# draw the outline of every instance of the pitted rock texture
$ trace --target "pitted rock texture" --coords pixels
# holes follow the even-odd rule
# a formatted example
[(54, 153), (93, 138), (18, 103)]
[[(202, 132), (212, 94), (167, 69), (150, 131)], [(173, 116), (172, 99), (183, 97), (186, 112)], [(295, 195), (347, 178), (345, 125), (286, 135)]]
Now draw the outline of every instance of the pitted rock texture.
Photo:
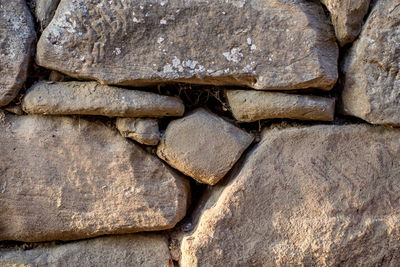
[(259, 0), (200, 1), (156, 0), (124, 1), (92, 0), (88, 1), (68, 0), (61, 0), (54, 18), (41, 37), (37, 47), (37, 62), (41, 66), (62, 72), (74, 77), (91, 78), (106, 84), (112, 84), (140, 86), (170, 81), (203, 84), (247, 86), (258, 89), (295, 89), (312, 87), (327, 90), (332, 88), (338, 78), (337, 65), (338, 51), (333, 30), (329, 20), (324, 14), (321, 4), (315, 1), (297, 0), (286, 1), (282, 0), (263, 1)]
[(0, 266), (91, 266), (95, 267), (102, 266), (156, 266), (173, 267), (166, 238), (152, 234), (137, 234), (131, 235), (103, 237), (61, 245), (39, 248), (28, 250), (12, 250), (0, 249)]
[(264, 119), (283, 118), (306, 120), (311, 120), (332, 121), (334, 117), (335, 105), (335, 100), (330, 98), (306, 95), (298, 95), (281, 93), (277, 93), (243, 90), (226, 90), (225, 94), (233, 115), (235, 119), (241, 122), (251, 122)]
[(212, 185), (216, 184), (232, 167), (240, 157), (245, 150), (253, 141), (253, 136), (250, 134), (212, 113), (200, 108), (181, 119), (173, 121), (169, 124), (157, 150), (157, 155), (173, 167), (177, 169), (201, 183)]
[(181, 100), (176, 97), (165, 96), (143, 91), (125, 89), (103, 85), (93, 82), (61, 82), (57, 83), (49, 82), (39, 82), (29, 89), (23, 99), (22, 105), (25, 112), (33, 114), (69, 115), (73, 114), (88, 115), (100, 115), (112, 117), (149, 117), (180, 116), (184, 114), (184, 106)]
[(360, 33), (364, 16), (367, 14), (370, 2), (370, 0), (320, 0), (326, 6), (329, 11), (331, 15), (332, 22), (334, 26), (336, 36), (341, 46), (343, 46), (354, 41), (359, 34)]
[(171, 228), (185, 216), (188, 194), (188, 182), (156, 158), (124, 138), (115, 130), (110, 129), (100, 122), (90, 122), (84, 119), (52, 116), (25, 116), (5, 115), (0, 124), (0, 215), (0, 240), (13, 240), (35, 242), (41, 241), (82, 239), (105, 234), (117, 234), (166, 229)]
[(39, 21), (40, 25), (42, 31), (47, 27), (54, 15), (60, 0), (34, 0), (35, 4), (35, 15), (37, 20)]
[(116, 121), (116, 127), (124, 137), (130, 138), (140, 143), (147, 145), (157, 145), (160, 140), (160, 134), (159, 130), (158, 121), (154, 119), (118, 118)]
[(11, 1), (7, 0), (0, 0), (0, 106), (4, 106), (8, 104), (14, 99), (26, 80), (29, 62), (33, 51), (33, 46), (36, 36), (34, 30), (34, 26), (32, 18), (24, 0), (15, 0)]
[(342, 94), (342, 111), (346, 114), (358, 117), (374, 124), (383, 124), (400, 125), (400, 12), (400, 7), (398, 1), (377, 1), (366, 22), (359, 38), (354, 44), (344, 61), (343, 70), (345, 74), (344, 87)]
[(225, 186), (218, 186), (205, 204), (194, 231), (183, 238), (181, 266), (219, 266), (222, 261), (227, 266), (397, 266), (400, 261), (400, 144), (400, 130), (359, 125), (331, 126), (320, 126), (279, 129), (269, 129), (264, 132), (262, 140), (248, 156), (242, 167), (235, 172), (232, 180)]

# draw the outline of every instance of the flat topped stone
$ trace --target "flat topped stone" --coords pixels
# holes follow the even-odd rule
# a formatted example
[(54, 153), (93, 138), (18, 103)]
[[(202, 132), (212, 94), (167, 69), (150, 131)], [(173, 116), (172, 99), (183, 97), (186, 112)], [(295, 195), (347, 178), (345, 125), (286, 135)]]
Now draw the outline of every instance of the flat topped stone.
[(36, 37), (34, 29), (34, 25), (32, 17), (26, 5), (25, 0), (0, 0), (0, 106), (4, 106), (10, 103), (16, 96), (18, 92), (25, 82), (27, 76), (28, 66), (33, 50), (34, 41)]
[(6, 115), (0, 123), (0, 204), (0, 240), (12, 240), (34, 242), (54, 240), (66, 240), (81, 239), (108, 234), (119, 234), (143, 231), (162, 230), (174, 227), (185, 215), (189, 190), (188, 182), (158, 159), (124, 138), (116, 130), (106, 127), (102, 122), (91, 122), (84, 119), (65, 117), (28, 115), (24, 116)]
[(139, 86), (171, 81), (204, 84), (247, 86), (258, 89), (282, 89), (317, 88), (328, 90), (332, 88), (338, 78), (337, 65), (338, 51), (332, 26), (319, 3), (315, 1), (299, 0), (248, 0), (211, 1), (149, 0), (128, 1), (118, 0), (91, 0), (87, 1), (71, 0), (61, 0), (54, 18), (42, 34), (37, 47), (37, 61), (39, 65), (77, 77), (95, 79), (102, 83)]
[(23, 99), (22, 104), (24, 111), (30, 114), (40, 114), (63, 115), (79, 114), (86, 115), (100, 115), (112, 117), (116, 116), (123, 117), (149, 117), (180, 116), (184, 114), (184, 106), (181, 100), (177, 97), (165, 96), (148, 92), (118, 88), (99, 84), (95, 82), (39, 82), (28, 90)]

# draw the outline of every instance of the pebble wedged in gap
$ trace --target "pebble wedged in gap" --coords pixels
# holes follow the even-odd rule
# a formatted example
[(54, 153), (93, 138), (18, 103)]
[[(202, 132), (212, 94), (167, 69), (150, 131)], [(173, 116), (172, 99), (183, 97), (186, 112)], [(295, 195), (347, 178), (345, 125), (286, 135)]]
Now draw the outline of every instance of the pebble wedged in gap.
[(121, 136), (117, 130), (109, 128), (100, 122), (93, 122), (83, 119), (66, 117), (29, 115), (25, 116), (6, 115), (0, 122), (0, 177), (0, 240), (13, 240), (30, 242), (83, 239), (106, 234), (120, 234), (144, 231), (157, 231), (171, 228), (185, 216), (189, 189), (188, 181), (165, 164), (156, 157), (145, 152), (137, 145)]
[(264, 119), (282, 118), (286, 118), (304, 120), (309, 120), (332, 121), (334, 117), (335, 101), (333, 98), (329, 98), (306, 95), (299, 95), (280, 93), (243, 90), (226, 90), (225, 93), (232, 112), (235, 119), (241, 122), (251, 122)]
[(36, 6), (35, 7), (35, 15), (37, 20), (39, 21), (41, 30), (42, 31), (47, 27), (54, 15), (60, 0), (34, 0)]
[(112, 117), (149, 117), (180, 116), (184, 114), (184, 106), (181, 100), (177, 97), (165, 96), (143, 91), (125, 89), (103, 85), (93, 82), (39, 82), (29, 89), (23, 99), (22, 104), (24, 111), (31, 114), (68, 115), (74, 114), (89, 115), (100, 115)]
[(0, 0), (0, 106), (4, 106), (8, 104), (14, 99), (26, 80), (28, 69), (30, 59), (33, 51), (33, 47), (36, 36), (34, 29), (34, 25), (32, 17), (26, 5), (25, 0)]
[(157, 155), (173, 167), (201, 183), (212, 185), (216, 184), (233, 166), (247, 147), (252, 143), (253, 139), (252, 135), (237, 127), (214, 114), (201, 108), (194, 111), (190, 114), (180, 119), (173, 121), (169, 124), (157, 150)]
[(38, 64), (46, 68), (59, 71), (74, 77), (94, 79), (102, 83), (139, 86), (168, 82), (182, 82), (204, 84), (246, 86), (258, 89), (285, 89), (318, 88), (330, 91), (338, 77), (337, 66), (338, 50), (333, 28), (320, 3), (316, 1), (300, 0), (283, 1), (279, 0), (220, 1), (140, 0), (136, 1), (108, 0), (91, 1), (61, 0), (55, 15), (49, 26), (45, 29), (38, 43), (36, 57)]
[(117, 128), (124, 137), (130, 138), (142, 144), (149, 145), (153, 145), (153, 146), (158, 144), (160, 140), (160, 134), (159, 130), (158, 121), (154, 119), (130, 118), (117, 118), (116, 123)]

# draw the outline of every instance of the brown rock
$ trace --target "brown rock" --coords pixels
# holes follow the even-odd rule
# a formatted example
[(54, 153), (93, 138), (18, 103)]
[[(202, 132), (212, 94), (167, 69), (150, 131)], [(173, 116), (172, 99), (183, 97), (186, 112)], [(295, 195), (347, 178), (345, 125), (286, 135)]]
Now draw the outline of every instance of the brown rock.
[(4, 106), (10, 103), (16, 96), (18, 92), (23, 85), (27, 76), (28, 66), (30, 59), (35, 38), (34, 26), (32, 18), (24, 0), (15, 0), (11, 1), (7, 0), (0, 0), (0, 106)]
[(116, 127), (124, 137), (130, 138), (140, 143), (147, 145), (157, 145), (160, 140), (160, 134), (159, 130), (158, 121), (154, 119), (144, 119), (122, 118), (118, 118), (116, 121)]
[(199, 182), (214, 185), (229, 171), (244, 151), (252, 142), (253, 136), (231, 124), (219, 117), (201, 108), (183, 118), (171, 122), (167, 128), (165, 134), (162, 138), (157, 150), (157, 155), (168, 163), (173, 167), (190, 176)]
[(188, 182), (157, 159), (123, 137), (115, 130), (110, 129), (99, 122), (90, 122), (86, 120), (51, 116), (20, 116), (8, 115), (0, 124), (0, 203), (0, 240), (36, 241), (82, 239), (107, 234), (117, 234), (166, 229), (171, 228), (185, 215), (188, 192)]
[(400, 9), (397, 1), (377, 1), (366, 22), (359, 38), (353, 45), (344, 61), (343, 70), (345, 74), (344, 85), (342, 96), (342, 103), (343, 113), (361, 118), (373, 124), (383, 124), (400, 125), (400, 46)]
[(261, 142), (246, 159), (242, 168), (234, 172), (233, 178), (225, 187), (217, 186), (202, 210), (194, 231), (183, 238), (181, 266), (219, 266), (222, 261), (227, 266), (397, 266), (400, 262), (400, 163), (400, 130), (358, 125), (334, 126), (319, 126), (266, 130)]
[(103, 237), (55, 246), (45, 247), (28, 250), (0, 250), (0, 265), (4, 266), (94, 266), (157, 266), (174, 267), (170, 258), (167, 241), (163, 236), (151, 234), (136, 234), (130, 235)]
[(54, 15), (60, 0), (35, 0), (36, 5), (35, 9), (35, 13), (36, 17), (40, 24), (42, 32), (46, 27), (47, 27)]
[(30, 88), (23, 99), (22, 105), (25, 112), (32, 114), (71, 115), (72, 114), (113, 116), (126, 117), (151, 117), (174, 116), (181, 116), (184, 112), (184, 106), (181, 100), (176, 97), (164, 96), (148, 92), (118, 88), (103, 85), (93, 82), (70, 82), (58, 83), (40, 82)]
[(312, 87), (330, 90), (337, 80), (337, 63), (338, 51), (331, 25), (320, 4), (314, 1), (298, 0), (285, 1), (279, 0), (263, 1), (257, 0), (211, 1), (145, 0), (134, 1), (108, 0), (92, 1), (62, 0), (51, 23), (40, 38), (37, 49), (37, 62), (41, 66), (62, 72), (75, 77), (95, 79), (102, 83), (141, 86), (171, 81), (204, 84), (249, 86), (258, 89), (295, 89)]
[(335, 102), (334, 98), (328, 98), (315, 96), (265, 92), (244, 90), (226, 90), (225, 93), (235, 119), (242, 122), (251, 122), (264, 119), (282, 118), (286, 118), (304, 120), (311, 120), (332, 121), (334, 116)]
[(363, 20), (364, 17), (368, 11), (370, 0), (320, 0), (326, 6), (330, 13), (333, 25), (334, 25), (336, 36), (341, 46), (353, 42), (360, 33)]

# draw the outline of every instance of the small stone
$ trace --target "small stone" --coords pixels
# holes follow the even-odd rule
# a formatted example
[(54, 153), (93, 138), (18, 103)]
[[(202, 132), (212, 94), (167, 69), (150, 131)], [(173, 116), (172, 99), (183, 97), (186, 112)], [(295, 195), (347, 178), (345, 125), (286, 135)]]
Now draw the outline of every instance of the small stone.
[(55, 71), (51, 71), (49, 77), (49, 81), (56, 82), (62, 82), (66, 80), (66, 76), (59, 72)]
[(11, 104), (6, 106), (5, 105), (4, 110), (17, 115), (23, 115), (24, 113), (20, 105)]
[(333, 121), (335, 106), (335, 101), (333, 98), (329, 98), (306, 95), (299, 95), (280, 93), (276, 93), (245, 90), (226, 90), (225, 93), (232, 112), (235, 119), (241, 122), (251, 122), (264, 119), (283, 118), (307, 120)]
[(137, 118), (139, 119), (129, 118), (117, 118), (116, 123), (117, 128), (124, 137), (130, 138), (142, 144), (149, 145), (153, 146), (158, 144), (160, 140), (160, 134), (159, 130), (158, 121), (154, 119), (145, 119)]
[(214, 114), (213, 114), (201, 108), (182, 118), (171, 122), (167, 128), (165, 134), (162, 138), (157, 150), (157, 155), (173, 167), (201, 183), (212, 185), (216, 184), (232, 167), (240, 157), (246, 148), (252, 143), (253, 139), (252, 135), (237, 127)]
[(41, 31), (42, 31), (47, 27), (54, 15), (60, 0), (34, 0), (36, 1), (35, 14), (36, 17), (39, 22), (41, 27)]

